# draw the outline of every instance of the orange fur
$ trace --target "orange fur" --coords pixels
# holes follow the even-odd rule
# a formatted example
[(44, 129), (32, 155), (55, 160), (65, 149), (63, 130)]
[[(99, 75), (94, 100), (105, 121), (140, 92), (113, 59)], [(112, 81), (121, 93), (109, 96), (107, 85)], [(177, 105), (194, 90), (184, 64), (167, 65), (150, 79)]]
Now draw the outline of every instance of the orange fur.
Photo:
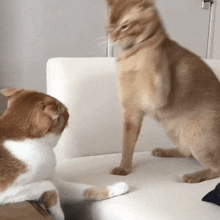
[(92, 187), (94, 188), (90, 188), (86, 190), (85, 191), (84, 195), (87, 200), (99, 200), (108, 199), (109, 197), (109, 190), (107, 188), (97, 187)]
[(42, 198), (41, 198), (44, 203), (46, 208), (53, 206), (55, 206), (57, 204), (58, 200), (58, 196), (56, 191), (48, 191), (44, 193), (43, 192)]
[[(45, 172), (42, 180), (39, 174), (37, 184), (34, 180), (37, 171), (41, 166), (41, 162), (37, 159), (39, 163), (32, 166), (31, 158), (23, 157), (23, 152), (29, 147), (31, 148), (27, 150), (27, 155), (34, 153), (37, 155), (42, 149), (42, 144), (39, 143), (39, 152), (36, 153), (35, 149), (33, 150), (30, 140), (34, 139), (33, 143), (38, 139), (45, 138), (46, 135), (52, 134), (53, 138), (51, 141), (57, 141), (59, 137), (67, 125), (69, 115), (65, 106), (56, 99), (45, 94), (34, 91), (29, 91), (22, 89), (6, 89), (0, 91), (4, 95), (9, 98), (7, 109), (0, 118), (0, 199), (1, 203), (14, 202), (13, 199), (17, 202), (25, 198), (31, 197), (37, 199), (41, 197), (44, 202), (46, 207), (50, 210), (52, 215), (58, 219), (64, 219), (63, 213), (60, 206), (58, 195), (56, 191), (47, 191), (43, 193), (44, 187), (48, 187), (50, 189), (56, 189), (54, 185), (48, 179), (45, 179), (50, 177), (50, 173)], [(42, 163), (46, 169), (54, 167), (53, 155), (47, 149), (48, 145), (43, 146), (47, 150), (42, 155), (48, 155), (48, 163), (44, 161), (46, 159), (42, 157)], [(25, 195), (19, 195), (22, 184), (18, 187), (16, 181), (20, 176), (22, 178), (24, 190), (29, 188), (30, 192), (23, 192)], [(29, 143), (25, 145), (25, 141), (30, 141)], [(33, 190), (37, 191), (30, 195)], [(52, 151), (54, 146), (50, 146)], [(14, 196), (9, 197), (10, 193)], [(19, 148), (20, 152), (16, 152)], [(55, 171), (51, 170), (51, 174)], [(17, 158), (24, 158), (21, 160)], [(10, 188), (11, 184), (14, 186)], [(37, 189), (38, 186), (42, 188)], [(7, 143), (11, 143), (8, 146)], [(21, 174), (27, 174), (27, 176)]]
[(27, 171), (26, 166), (23, 162), (14, 157), (11, 153), (6, 150), (0, 142), (0, 192), (3, 192), (8, 187), (13, 184), (13, 183), (19, 175), (24, 173)]
[[(42, 93), (39, 93), (35, 91), (27, 91), (23, 89), (5, 89), (0, 91), (2, 94), (9, 98), (8, 108), (0, 118), (0, 192), (3, 191), (14, 182), (17, 177), (27, 171), (26, 166), (23, 162), (14, 157), (6, 148), (5, 150), (3, 143), (8, 140), (22, 140), (26, 138), (36, 138), (44, 136), (47, 133), (53, 132), (56, 133), (61, 134), (65, 127), (66, 127), (69, 115), (66, 108), (58, 101), (53, 98)], [(60, 117), (60, 110), (58, 109), (63, 109), (63, 117)], [(53, 119), (54, 115), (58, 116), (55, 123)]]
[[(11, 185), (19, 175), (26, 172), (26, 165), (21, 161), (16, 158), (9, 152), (4, 147), (3, 142), (9, 140), (23, 140), (26, 138), (38, 138), (43, 136), (47, 133), (53, 132), (60, 135), (66, 126), (69, 116), (66, 108), (57, 100), (47, 95), (33, 91), (27, 91), (23, 89), (6, 89), (1, 91), (2, 94), (9, 98), (9, 103), (8, 108), (0, 118), (0, 187), (0, 191), (4, 191), (7, 187)], [(54, 114), (56, 117), (55, 122), (53, 118)], [(63, 112), (61, 115), (61, 108)]]
[(47, 133), (53, 132), (60, 135), (66, 126), (69, 116), (67, 110), (59, 101), (54, 98), (39, 92), (33, 91), (27, 91), (23, 89), (7, 89), (5, 90), (1, 90), (1, 93), (9, 98), (8, 105), (8, 109), (4, 113), (0, 119), (0, 129), (1, 133), (0, 140), (2, 139), (6, 140), (10, 139), (17, 140), (21, 140), (25, 138), (36, 138), (43, 137)]
[(148, 115), (154, 117), (161, 125), (164, 129), (167, 135), (177, 146), (177, 148), (166, 150), (158, 148), (151, 153), (156, 156), (175, 157), (192, 156), (200, 162), (206, 169), (197, 173), (184, 175), (182, 182), (198, 182), (209, 179), (220, 177), (220, 140), (219, 136), (220, 130), (220, 84), (217, 78), (211, 69), (196, 55), (169, 38), (163, 26), (155, 6), (151, 0), (118, 0), (109, 4), (109, 15), (107, 21), (107, 28), (111, 41), (118, 44), (121, 48), (118, 58), (118, 67), (119, 71), (117, 76), (118, 88), (118, 94), (122, 107), (124, 119), (124, 135), (121, 165), (113, 169), (112, 174), (125, 175), (131, 172), (133, 155), (144, 115)]
[(110, 186), (103, 188), (96, 187), (89, 185), (71, 182), (67, 182), (59, 178), (55, 174), (56, 158), (53, 149), (56, 145), (61, 135), (68, 123), (69, 116), (67, 108), (60, 102), (56, 99), (48, 95), (39, 92), (21, 89), (7, 89), (0, 92), (9, 98), (7, 109), (0, 118), (0, 205), (9, 203), (20, 202), (27, 200), (37, 200), (42, 199), (51, 214), (58, 220), (64, 220), (64, 215), (60, 206), (59, 196), (56, 187), (60, 190), (64, 200), (82, 199), (99, 200), (105, 199), (124, 194), (128, 191), (128, 187), (126, 183), (122, 182), (116, 183)]

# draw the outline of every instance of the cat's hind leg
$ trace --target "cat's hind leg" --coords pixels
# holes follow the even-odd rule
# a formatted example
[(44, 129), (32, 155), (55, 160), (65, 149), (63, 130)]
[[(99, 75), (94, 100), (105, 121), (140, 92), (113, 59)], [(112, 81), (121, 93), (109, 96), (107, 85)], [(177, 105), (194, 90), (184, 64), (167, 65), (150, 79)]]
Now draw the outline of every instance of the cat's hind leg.
[(62, 220), (64, 219), (64, 215), (60, 205), (60, 202), (57, 190), (55, 189), (56, 190), (48, 191), (44, 192), (41, 198), (42, 202), (43, 201), (46, 208), (54, 218), (56, 220)]
[(217, 171), (210, 169), (204, 169), (206, 170), (199, 171), (194, 173), (188, 174), (183, 175), (182, 179), (181, 180), (182, 182), (187, 183), (196, 183), (220, 177), (220, 170), (215, 170)]
[(193, 154), (193, 155), (198, 162), (206, 168), (206, 169), (199, 171), (194, 173), (188, 174), (183, 175), (182, 180), (182, 182), (189, 183), (196, 183), (220, 177), (220, 147), (211, 147), (207, 146), (196, 150)]
[(173, 157), (180, 158), (188, 156), (191, 156), (191, 153), (189, 152), (180, 152), (182, 151), (178, 148), (162, 149), (164, 148), (154, 148), (156, 149), (152, 150), (151, 154), (154, 156), (159, 157), (171, 157), (169, 158)]

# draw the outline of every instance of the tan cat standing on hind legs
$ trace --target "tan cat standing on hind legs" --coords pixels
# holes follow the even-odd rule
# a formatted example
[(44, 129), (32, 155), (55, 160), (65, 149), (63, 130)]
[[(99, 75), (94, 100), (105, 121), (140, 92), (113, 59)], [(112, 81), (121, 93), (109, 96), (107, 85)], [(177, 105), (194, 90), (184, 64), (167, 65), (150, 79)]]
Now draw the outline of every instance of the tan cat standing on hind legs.
[(117, 76), (118, 86), (118, 93), (122, 108), (124, 120), (124, 133), (122, 157), (120, 166), (113, 169), (111, 174), (122, 175), (126, 175), (130, 173), (132, 169), (132, 160), (136, 142), (139, 134), (143, 118), (146, 115), (152, 116), (164, 129), (168, 137), (174, 142), (177, 147), (170, 149), (165, 149), (157, 148), (152, 151), (152, 155), (160, 157), (193, 157), (202, 164), (205, 168), (204, 170), (190, 174), (185, 174), (182, 178), (182, 182), (195, 183), (215, 178), (220, 177), (220, 83), (211, 69), (196, 55), (169, 38), (163, 26), (153, 0), (107, 0), (109, 11), (107, 22), (107, 30), (111, 41), (120, 45), (121, 49), (118, 58), (118, 67), (119, 71)]

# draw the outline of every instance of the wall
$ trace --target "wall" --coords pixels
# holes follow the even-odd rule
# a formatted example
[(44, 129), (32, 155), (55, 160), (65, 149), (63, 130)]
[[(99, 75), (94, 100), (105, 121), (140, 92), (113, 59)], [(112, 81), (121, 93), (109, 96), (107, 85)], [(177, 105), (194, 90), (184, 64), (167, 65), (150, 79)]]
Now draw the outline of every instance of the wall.
[(215, 15), (213, 21), (214, 19), (214, 33), (213, 40), (212, 57), (214, 59), (220, 59), (220, 2), (216, 0), (214, 1), (215, 7)]
[[(104, 0), (27, 0), (0, 0), (0, 88), (4, 88), (21, 87), (29, 89), (36, 89), (46, 93), (46, 63), (49, 58), (56, 57), (87, 57), (96, 56), (101, 57), (106, 56), (106, 50), (107, 44), (100, 44), (100, 42), (106, 41), (105, 21), (107, 10)], [(5, 107), (6, 103), (4, 98), (0, 94), (0, 113)]]
[[(0, 88), (15, 87), (23, 87), (29, 89), (37, 89), (44, 92), (46, 91), (46, 77), (45, 73), (47, 60), (52, 57), (77, 57), (106, 56), (106, 44), (98, 45), (106, 39), (105, 29), (104, 31), (106, 12), (106, 6), (103, 0), (61, 0), (0, 0)], [(214, 17), (214, 30), (213, 45), (211, 57), (215, 59), (220, 59), (220, 3), (215, 0), (214, 3), (216, 7), (216, 13)], [(6, 106), (6, 99), (0, 95), (0, 113)]]

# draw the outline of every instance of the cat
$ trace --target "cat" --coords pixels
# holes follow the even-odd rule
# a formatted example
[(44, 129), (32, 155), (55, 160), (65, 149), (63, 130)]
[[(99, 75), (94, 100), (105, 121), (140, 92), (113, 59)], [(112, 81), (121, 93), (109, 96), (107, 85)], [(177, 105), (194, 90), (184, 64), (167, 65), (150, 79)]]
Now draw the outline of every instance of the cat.
[(145, 115), (153, 117), (164, 129), (165, 133), (176, 146), (175, 148), (167, 149), (157, 148), (152, 151), (152, 156), (163, 157), (194, 157), (205, 169), (197, 172), (183, 175), (181, 181), (187, 183), (197, 183), (202, 181), (220, 177), (220, 84), (217, 78), (209, 66), (205, 64), (203, 60), (192, 52), (184, 48), (170, 38), (167, 34), (153, 0), (106, 0), (108, 6), (107, 31), (111, 42), (119, 45), (120, 49), (117, 62), (118, 66), (117, 82), (119, 99), (122, 107), (124, 130), (122, 157), (120, 165), (112, 170), (112, 174), (119, 175), (128, 175), (132, 170), (132, 165), (133, 155), (136, 143), (141, 127), (143, 119)]
[(126, 183), (120, 182), (104, 188), (78, 183), (74, 183), (65, 181), (56, 176), (55, 171), (56, 161), (53, 149), (56, 145), (63, 131), (67, 127), (69, 115), (67, 108), (58, 100), (48, 95), (36, 91), (21, 89), (5, 89), (0, 91), (4, 96), (8, 97), (8, 107), (0, 118), (0, 205), (12, 203), (22, 202), (27, 200), (42, 201), (55, 220), (64, 220), (64, 215), (60, 205), (60, 200), (67, 202), (76, 199), (99, 200), (107, 199), (119, 195), (126, 193), (128, 191), (128, 187)]

